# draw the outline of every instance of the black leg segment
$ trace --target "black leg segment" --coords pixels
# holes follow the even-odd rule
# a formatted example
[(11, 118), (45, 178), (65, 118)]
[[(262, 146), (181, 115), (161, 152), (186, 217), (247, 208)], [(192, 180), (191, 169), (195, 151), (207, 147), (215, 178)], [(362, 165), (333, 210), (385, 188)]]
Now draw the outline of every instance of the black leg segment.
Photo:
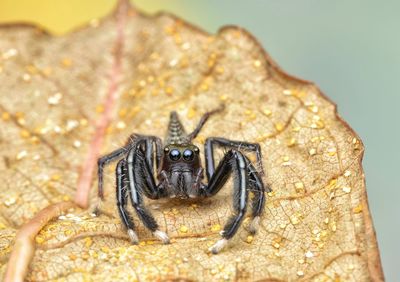
[(262, 161), (262, 157), (260, 145), (257, 143), (250, 143), (239, 141), (235, 141), (217, 137), (211, 137), (206, 139), (205, 146), (206, 170), (207, 178), (210, 179), (213, 174), (215, 170), (214, 157), (214, 146), (216, 145), (222, 147), (226, 147), (230, 149), (234, 149), (239, 151), (241, 150), (251, 152), (255, 152), (258, 163), (260, 167), (260, 174), (264, 176)]
[[(116, 170), (116, 192), (117, 206), (120, 217), (124, 225), (128, 231), (128, 234), (134, 231), (134, 224), (132, 220), (131, 216), (127, 210), (126, 211), (126, 206), (128, 194), (126, 176), (126, 163), (124, 159), (118, 162)], [(130, 235), (132, 243), (137, 243), (137, 237), (133, 236), (132, 238)]]
[(228, 151), (220, 162), (217, 168), (211, 178), (205, 192), (207, 196), (212, 196), (219, 192), (226, 182), (230, 174), (233, 174), (233, 188), (234, 192), (233, 201), (234, 215), (230, 217), (223, 230), (222, 235), (223, 238), (216, 243), (210, 250), (214, 253), (218, 253), (236, 233), (244, 218), (246, 211), (248, 199), (248, 194), (249, 176), (245, 157), (241, 152), (234, 150)]

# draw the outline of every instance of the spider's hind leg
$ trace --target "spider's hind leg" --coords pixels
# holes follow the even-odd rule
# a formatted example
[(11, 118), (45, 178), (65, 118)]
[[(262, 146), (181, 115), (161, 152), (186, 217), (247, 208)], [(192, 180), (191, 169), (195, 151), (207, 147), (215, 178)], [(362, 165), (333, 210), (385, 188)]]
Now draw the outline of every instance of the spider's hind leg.
[(260, 216), (264, 210), (265, 200), (265, 191), (270, 192), (272, 191), (268, 185), (267, 185), (265, 189), (263, 182), (259, 173), (247, 157), (245, 157), (248, 171), (249, 179), (249, 191), (253, 192), (252, 205), (252, 209), (251, 213), (252, 221), (250, 225), (249, 230), (251, 234), (255, 234), (259, 228), (260, 222)]

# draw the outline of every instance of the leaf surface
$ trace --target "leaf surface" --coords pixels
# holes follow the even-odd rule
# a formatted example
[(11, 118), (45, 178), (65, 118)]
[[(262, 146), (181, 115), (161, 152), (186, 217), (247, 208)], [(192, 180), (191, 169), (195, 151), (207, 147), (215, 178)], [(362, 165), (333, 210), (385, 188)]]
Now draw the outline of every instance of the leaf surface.
[(218, 233), (231, 212), (232, 189), (230, 183), (214, 198), (196, 202), (183, 202), (167, 200), (146, 201), (159, 223), (172, 239), (172, 245), (163, 245), (156, 241), (136, 218), (141, 242), (138, 246), (130, 245), (117, 214), (114, 193), (114, 165), (106, 170), (106, 200), (101, 217), (95, 217), (90, 214), (95, 202), (95, 189), (90, 198), (92, 205), (88, 210), (72, 209), (47, 224), (36, 237), (37, 248), (27, 277), (28, 281), (94, 280), (101, 281), (131, 280), (150, 281), (182, 278), (192, 281), (230, 280), (245, 281), (265, 280), (274, 281), (300, 280), (331, 281), (379, 281), (383, 279), (376, 242), (368, 206), (362, 167), (363, 146), (359, 138), (337, 114), (335, 105), (324, 96), (314, 84), (290, 76), (282, 72), (251, 35), (238, 27), (224, 27), (215, 35), (210, 35), (170, 15), (146, 16), (131, 8), (121, 9), (117, 13), (65, 36), (54, 37), (32, 26), (12, 25), (0, 27), (0, 150), (2, 158), (0, 162), (0, 260), (5, 270), (17, 230), (40, 210), (53, 203), (74, 198), (76, 187), (96, 188), (94, 171), (98, 155), (120, 148), (132, 132), (164, 137), (170, 111), (177, 110), (188, 132), (194, 128), (202, 114), (222, 103), (227, 104), (223, 114), (211, 118), (195, 141), (201, 147), (206, 137), (213, 136), (261, 143), (266, 181), (271, 187), (259, 232), (253, 237), (247, 234), (248, 219), (227, 249), (219, 255), (211, 255), (206, 251), (219, 237)]

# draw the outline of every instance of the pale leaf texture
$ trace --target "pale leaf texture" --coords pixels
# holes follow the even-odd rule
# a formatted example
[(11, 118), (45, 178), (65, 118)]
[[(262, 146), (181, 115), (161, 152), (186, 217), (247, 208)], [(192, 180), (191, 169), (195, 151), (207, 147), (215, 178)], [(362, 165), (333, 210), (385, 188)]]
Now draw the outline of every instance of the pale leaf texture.
[[(251, 35), (238, 27), (225, 27), (215, 35), (209, 35), (170, 15), (162, 14), (150, 17), (128, 8), (63, 37), (54, 37), (32, 26), (12, 25), (0, 27), (0, 171), (0, 259), (4, 273), (17, 230), (40, 210), (50, 204), (74, 198), (76, 188), (88, 188), (92, 178), (91, 206), (88, 210), (72, 209), (47, 224), (36, 237), (37, 248), (27, 277), (27, 281), (155, 281), (181, 278), (193, 281), (253, 281), (258, 280), (281, 281), (293, 280), (330, 281), (383, 281), (378, 250), (367, 202), (363, 170), (361, 164), (363, 145), (355, 133), (338, 117), (334, 104), (325, 97), (314, 84), (291, 77), (280, 70)], [(133, 132), (164, 137), (170, 111), (177, 110), (189, 132), (204, 113), (222, 103), (226, 105), (224, 112), (211, 118), (195, 141), (201, 147), (206, 137), (215, 136), (261, 143), (266, 176), (264, 180), (273, 190), (268, 197), (259, 232), (253, 238), (247, 234), (248, 219), (227, 249), (217, 255), (210, 255), (207, 250), (219, 237), (219, 232), (231, 212), (231, 182), (214, 198), (196, 202), (181, 202), (174, 200), (146, 201), (162, 227), (172, 239), (171, 245), (163, 245), (152, 237), (137, 220), (141, 244), (131, 246), (117, 216), (115, 200), (114, 165), (106, 170), (106, 201), (102, 208), (103, 214), (97, 218), (91, 215), (96, 196), (95, 161), (99, 154), (110, 152), (124, 144), (127, 137)]]

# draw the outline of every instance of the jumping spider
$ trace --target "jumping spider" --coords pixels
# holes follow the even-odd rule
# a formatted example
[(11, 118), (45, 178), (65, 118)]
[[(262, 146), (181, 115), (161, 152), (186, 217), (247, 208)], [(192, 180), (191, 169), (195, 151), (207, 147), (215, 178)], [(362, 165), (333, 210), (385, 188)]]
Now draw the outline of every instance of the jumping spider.
[[(133, 221), (126, 208), (128, 195), (143, 225), (150, 230), (152, 234), (166, 244), (170, 242), (168, 235), (159, 229), (159, 225), (149, 211), (144, 206), (143, 195), (153, 200), (167, 197), (183, 199), (212, 197), (218, 193), (227, 181), (230, 175), (233, 174), (233, 207), (235, 212), (227, 222), (221, 234), (222, 238), (215, 243), (210, 249), (212, 253), (216, 254), (222, 250), (236, 233), (244, 218), (249, 199), (249, 190), (254, 194), (251, 203), (251, 212), (252, 220), (249, 231), (254, 234), (258, 227), (265, 200), (265, 188), (261, 177), (263, 173), (261, 152), (259, 144), (239, 141), (232, 141), (224, 138), (214, 137), (207, 138), (205, 142), (205, 164), (208, 183), (203, 183), (203, 170), (200, 159), (200, 149), (192, 143), (209, 117), (218, 112), (222, 111), (223, 107), (203, 114), (199, 123), (192, 133), (186, 134), (176, 112), (171, 112), (167, 135), (164, 148), (160, 137), (132, 134), (124, 147), (102, 157), (98, 161), (98, 191), (100, 199), (104, 199), (103, 190), (103, 168), (112, 161), (121, 158), (116, 167), (116, 195), (119, 214), (132, 243), (138, 243), (138, 239)], [(214, 160), (214, 145), (228, 149), (215, 169)], [(261, 172), (257, 171), (249, 159), (240, 151), (255, 152)], [(154, 158), (157, 171), (156, 178), (154, 174)], [(266, 191), (270, 191), (269, 186)]]

